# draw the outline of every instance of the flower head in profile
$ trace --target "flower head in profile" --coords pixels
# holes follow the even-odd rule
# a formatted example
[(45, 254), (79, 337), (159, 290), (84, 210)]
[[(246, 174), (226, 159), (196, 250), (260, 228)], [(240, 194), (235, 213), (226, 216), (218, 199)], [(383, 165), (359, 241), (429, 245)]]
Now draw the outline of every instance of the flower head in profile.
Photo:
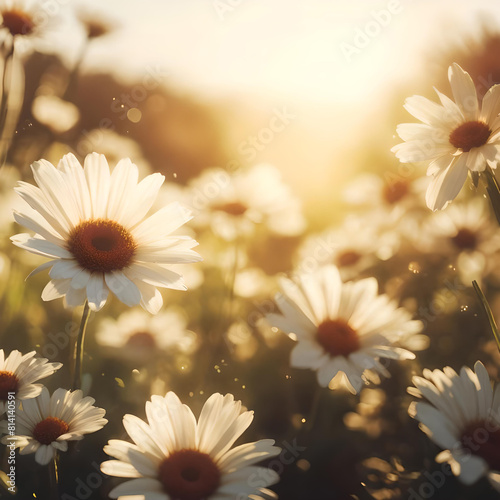
[(0, 349), (0, 414), (5, 412), (8, 399), (9, 393), (14, 393), (16, 402), (20, 402), (37, 396), (42, 392), (43, 385), (34, 383), (49, 376), (62, 367), (62, 363), (51, 363), (45, 358), (35, 358), (36, 351), (33, 351), (23, 355), (17, 350), (12, 351), (6, 358), (3, 349)]
[(21, 408), (16, 411), (16, 435), (3, 437), (2, 442), (9, 445), (13, 439), (21, 454), (28, 454), (35, 453), (35, 461), (42, 465), (48, 464), (54, 457), (56, 451), (68, 451), (68, 441), (82, 440), (85, 435), (100, 430), (107, 422), (104, 409), (93, 406), (95, 400), (90, 397), (83, 397), (83, 393), (79, 390), (71, 392), (61, 388), (56, 390), (50, 397), (48, 389), (44, 388), (37, 398), (24, 401)]
[(470, 75), (455, 63), (449, 69), (448, 74), (454, 101), (436, 90), (440, 105), (420, 96), (414, 96), (407, 99), (405, 105), (406, 110), (424, 123), (410, 123), (400, 124), (397, 129), (398, 134), (405, 142), (395, 146), (392, 150), (400, 161), (405, 163), (420, 161), (430, 162), (427, 174), (433, 178), (427, 190), (426, 200), (428, 207), (434, 210), (442, 209), (457, 196), (467, 178), (468, 172), (483, 172), (487, 166), (495, 169), (500, 156), (500, 85), (493, 85), (484, 96), (480, 108), (475, 87)]
[(111, 174), (105, 156), (94, 153), (87, 156), (83, 168), (73, 154), (65, 155), (56, 168), (46, 160), (35, 162), (31, 167), (38, 187), (20, 182), (17, 192), (30, 205), (14, 213), (15, 221), (34, 231), (36, 235), (20, 234), (11, 238), (15, 245), (50, 259), (33, 272), (51, 267), (49, 274), (52, 279), (42, 292), (42, 300), (51, 300), (64, 296), (69, 307), (78, 306), (88, 300), (90, 308), (95, 311), (103, 307), (110, 291), (127, 306), (139, 305), (150, 312), (157, 313), (162, 306), (162, 297), (157, 287), (186, 290), (180, 274), (169, 269), (170, 264), (196, 262), (202, 259), (192, 248), (198, 244), (190, 237), (170, 235), (191, 218), (190, 212), (174, 201), (151, 215), (147, 215), (164, 180), (161, 174), (151, 174), (138, 183), (138, 168), (128, 159), (119, 161)]
[(500, 385), (493, 390), (491, 381), (483, 364), (479, 360), (474, 367), (474, 371), (467, 367), (462, 367), (459, 373), (449, 367), (439, 370), (424, 370), (423, 377), (414, 376), (413, 381), (415, 387), (411, 387), (407, 390), (413, 395), (427, 400), (412, 403), (409, 409), (410, 415), (420, 422), (421, 429), (440, 447), (445, 449), (435, 457), (438, 462), (448, 462), (454, 474), (464, 483), (470, 486), (485, 475), (494, 487), (500, 492)]
[(266, 320), (298, 341), (291, 353), (291, 367), (315, 369), (320, 386), (334, 386), (339, 382), (345, 383), (351, 392), (357, 393), (368, 380), (378, 381), (380, 375), (390, 376), (381, 359), (414, 359), (413, 353), (394, 344), (405, 343), (422, 330), (421, 321), (412, 320), (409, 312), (397, 306), (387, 295), (378, 295), (378, 283), (373, 277), (355, 282), (342, 283), (337, 268), (331, 265), (320, 268), (313, 273), (298, 275), (296, 282), (286, 279), (282, 279), (282, 293), (277, 295), (276, 302), (282, 314), (267, 314)]
[(77, 9), (76, 15), (78, 19), (83, 26), (86, 32), (88, 41), (103, 37), (115, 31), (118, 27), (118, 23), (110, 17), (104, 11), (92, 8), (87, 6), (86, 2), (81, 2), (81, 5)]
[(243, 410), (241, 402), (234, 401), (233, 395), (213, 394), (205, 403), (197, 420), (188, 406), (183, 404), (173, 392), (168, 392), (165, 397), (153, 396), (151, 401), (146, 403), (146, 414), (148, 423), (132, 415), (126, 415), (123, 420), (124, 427), (135, 444), (119, 440), (110, 440), (104, 451), (116, 459), (101, 463), (101, 469), (105, 474), (132, 479), (121, 484), (110, 492), (110, 498), (133, 495), (140, 495), (157, 500), (222, 500), (230, 498), (261, 500), (278, 497), (266, 487), (279, 481), (279, 476), (273, 470), (253, 465), (280, 453), (280, 448), (274, 446), (274, 441), (266, 439), (233, 447), (234, 443), (253, 421), (253, 412)]

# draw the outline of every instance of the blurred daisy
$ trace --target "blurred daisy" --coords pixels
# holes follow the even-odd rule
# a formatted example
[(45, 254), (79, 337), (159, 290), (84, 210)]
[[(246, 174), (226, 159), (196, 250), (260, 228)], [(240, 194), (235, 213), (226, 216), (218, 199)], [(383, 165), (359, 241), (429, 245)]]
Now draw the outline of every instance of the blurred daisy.
[(16, 436), (7, 436), (2, 439), (3, 444), (10, 444), (14, 440), (16, 447), (20, 448), (20, 455), (35, 453), (35, 461), (42, 465), (48, 464), (54, 457), (56, 451), (68, 451), (68, 441), (82, 440), (85, 435), (100, 430), (107, 422), (104, 409), (93, 406), (95, 400), (90, 397), (83, 397), (83, 393), (79, 390), (71, 392), (61, 388), (56, 390), (51, 397), (47, 389), (43, 388), (41, 395), (34, 399), (24, 401), (21, 408), (16, 413)]
[(314, 270), (326, 264), (335, 264), (339, 270), (343, 279), (352, 279), (373, 265), (379, 260), (378, 253), (387, 248), (383, 237), (377, 230), (377, 225), (369, 222), (366, 217), (348, 216), (340, 227), (333, 228), (307, 238), (298, 250), (298, 257), (297, 268), (309, 272)]
[(276, 302), (282, 314), (269, 314), (265, 317), (271, 325), (280, 329), (298, 342), (291, 353), (291, 367), (316, 369), (319, 385), (336, 387), (340, 381), (352, 392), (357, 393), (367, 381), (378, 382), (379, 375), (390, 376), (381, 359), (414, 359), (414, 354), (393, 344), (421, 331), (422, 325), (420, 321), (412, 320), (409, 312), (397, 306), (387, 295), (377, 295), (378, 285), (374, 277), (355, 282), (342, 283), (336, 266), (326, 266), (313, 273), (298, 275), (296, 282), (286, 279), (282, 279), (282, 294), (276, 295)]
[[(126, 415), (123, 420), (124, 426), (134, 444), (118, 440), (110, 440), (104, 451), (116, 459), (101, 463), (101, 470), (107, 475), (132, 478), (113, 489), (109, 494), (111, 498), (132, 495), (141, 495), (158, 500), (180, 499), (185, 500), (219, 500), (234, 498), (261, 500), (278, 497), (266, 487), (279, 481), (279, 477), (273, 470), (253, 465), (260, 461), (279, 454), (281, 450), (274, 446), (274, 441), (267, 439), (245, 444), (232, 448), (233, 444), (249, 426), (253, 419), (253, 411), (244, 411), (240, 401), (236, 402), (232, 395), (213, 394), (206, 402), (197, 421), (189, 407), (183, 404), (173, 392), (168, 392), (165, 397), (153, 396), (151, 402), (146, 403), (147, 423), (132, 415)], [(256, 476), (259, 480), (253, 481)]]
[(17, 37), (21, 36), (26, 37), (35, 37), (40, 28), (38, 21), (44, 17), (39, 16), (43, 11), (42, 6), (35, 1), (23, 0), (2, 0), (0, 3), (0, 11), (1, 21), (0, 28), (4, 33), (8, 33), (12, 37)]
[(222, 169), (211, 169), (192, 182), (189, 205), (197, 213), (196, 224), (204, 227), (208, 226), (221, 237), (227, 240), (232, 240), (241, 235), (250, 235), (254, 230), (256, 224), (263, 224), (272, 233), (284, 236), (295, 236), (302, 233), (305, 227), (305, 222), (299, 202), (292, 194), (289, 188), (282, 182), (280, 173), (275, 167), (265, 164), (261, 164), (244, 171), (239, 171), (231, 175)]
[(33, 100), (32, 107), (32, 113), (34, 118), (40, 123), (44, 125), (51, 130), (54, 134), (59, 135), (66, 133), (76, 125), (80, 119), (80, 113), (78, 107), (72, 103), (64, 100), (54, 95), (39, 95)]
[(343, 196), (346, 202), (353, 205), (374, 208), (383, 208), (390, 212), (396, 210), (408, 210), (419, 206), (423, 203), (426, 184), (428, 184), (426, 179), (414, 179), (408, 176), (397, 175), (387, 176), (384, 178), (375, 174), (366, 173), (358, 176), (344, 189)]
[(481, 199), (476, 198), (461, 203), (457, 203), (451, 206), (444, 212), (433, 214), (423, 222), (419, 231), (414, 233), (415, 246), (425, 253), (443, 255), (452, 260), (458, 271), (461, 280), (465, 283), (479, 279), (496, 270), (498, 262), (497, 255), (500, 248), (500, 231), (497, 224), (493, 222), (487, 208)]
[(52, 279), (42, 292), (42, 300), (49, 300), (64, 297), (69, 307), (81, 305), (87, 300), (91, 309), (97, 311), (103, 307), (110, 291), (129, 307), (139, 304), (151, 313), (158, 313), (163, 301), (157, 287), (186, 290), (181, 275), (169, 269), (168, 264), (196, 262), (202, 259), (192, 248), (198, 244), (190, 237), (169, 235), (191, 218), (190, 212), (174, 202), (146, 217), (164, 180), (161, 174), (153, 174), (138, 183), (138, 168), (128, 159), (120, 160), (111, 174), (105, 156), (94, 153), (87, 156), (83, 168), (73, 154), (65, 155), (56, 168), (46, 160), (35, 162), (32, 167), (37, 187), (21, 181), (16, 191), (30, 206), (14, 214), (16, 221), (34, 231), (37, 235), (20, 234), (11, 238), (14, 244), (29, 251), (52, 259), (37, 268), (35, 272), (51, 267), (49, 274)]
[(52, 9), (47, 9), (43, 4), (36, 0), (0, 0), (0, 36), (3, 42), (9, 45), (13, 44), (17, 52), (28, 53), (35, 49), (42, 51), (47, 51), (52, 52), (58, 49), (55, 45), (61, 28), (61, 24), (70, 18), (64, 15), (64, 21), (61, 16), (64, 9), (60, 5), (56, 12)]
[(196, 346), (197, 337), (195, 333), (187, 330), (186, 317), (172, 307), (153, 316), (141, 310), (130, 310), (123, 313), (116, 319), (106, 318), (100, 322), (96, 334), (96, 341), (102, 346), (112, 348), (120, 358), (125, 358), (135, 361), (150, 361), (155, 354), (163, 354), (166, 349), (186, 354), (193, 352)]
[(46, 358), (35, 358), (36, 352), (33, 351), (23, 355), (17, 350), (13, 351), (6, 357), (3, 349), (0, 349), (0, 414), (5, 412), (9, 393), (14, 391), (16, 401), (18, 402), (38, 396), (42, 391), (43, 385), (33, 383), (39, 380), (48, 377), (63, 366), (61, 363), (49, 363)]
[(116, 31), (118, 24), (115, 20), (108, 16), (107, 12), (104, 12), (100, 9), (95, 9), (88, 6), (87, 2), (80, 2), (76, 10), (76, 14), (78, 19), (86, 31), (88, 40), (93, 40), (97, 38), (100, 38)]
[(397, 129), (398, 134), (405, 142), (395, 146), (392, 150), (401, 162), (430, 161), (427, 174), (433, 177), (427, 191), (426, 199), (428, 207), (434, 210), (442, 209), (457, 196), (466, 180), (468, 172), (483, 172), (487, 165), (494, 169), (500, 157), (500, 120), (497, 116), (500, 112), (500, 86), (496, 85), (490, 88), (484, 96), (480, 110), (474, 84), (468, 73), (455, 63), (449, 69), (448, 74), (455, 102), (436, 90), (441, 106), (421, 96), (414, 96), (407, 99), (405, 105), (408, 112), (423, 122), (422, 124), (410, 123), (400, 124)]
[(409, 409), (409, 414), (420, 422), (420, 427), (437, 445), (445, 450), (437, 455), (436, 462), (448, 462), (454, 475), (467, 485), (473, 484), (483, 476), (487, 476), (494, 488), (500, 491), (500, 394), (499, 386), (493, 391), (491, 381), (483, 364), (479, 360), (474, 367), (475, 371), (463, 366), (458, 375), (451, 367), (446, 367), (442, 370), (424, 370), (423, 377), (413, 377), (413, 382), (416, 388), (411, 387), (407, 390), (414, 396), (427, 398), (428, 402), (413, 402)]

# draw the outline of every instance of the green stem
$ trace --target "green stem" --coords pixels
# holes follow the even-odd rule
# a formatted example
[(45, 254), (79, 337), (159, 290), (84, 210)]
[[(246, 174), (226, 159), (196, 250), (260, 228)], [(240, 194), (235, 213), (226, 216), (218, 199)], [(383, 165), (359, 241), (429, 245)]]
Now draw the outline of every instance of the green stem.
[(492, 170), (491, 167), (487, 166), (484, 172), (486, 179), (486, 190), (490, 200), (496, 218), (499, 225), (500, 225), (500, 187), (497, 180), (495, 175)]
[(53, 461), (49, 465), (49, 470), (50, 492), (50, 496), (51, 500), (59, 500), (59, 495), (58, 486), (59, 482), (58, 467), (58, 451), (55, 449)]
[(4, 55), (4, 59), (2, 81), (2, 93), (0, 103), (0, 135), (1, 139), (0, 150), (0, 167), (4, 165), (6, 160), (9, 144), (5, 144), (7, 138), (5, 137), (8, 112), (8, 102), (9, 98), (13, 72), (14, 44), (13, 39), (6, 42)]
[(317, 385), (311, 404), (311, 408), (305, 424), (306, 430), (309, 434), (315, 426), (319, 412), (320, 405), (323, 394), (325, 392), (325, 388), (321, 387), (322, 386)]
[(90, 310), (88, 300), (85, 303), (81, 321), (78, 335), (75, 348), (74, 359), (74, 369), (73, 390), (80, 389), (81, 387), (82, 370), (84, 343), (86, 328), (90, 314)]
[(500, 335), (493, 315), (490, 307), (487, 300), (484, 295), (481, 289), (476, 281), (472, 282), (475, 291), (481, 303), (483, 310), (486, 315), (492, 332), (498, 348), (500, 352)]

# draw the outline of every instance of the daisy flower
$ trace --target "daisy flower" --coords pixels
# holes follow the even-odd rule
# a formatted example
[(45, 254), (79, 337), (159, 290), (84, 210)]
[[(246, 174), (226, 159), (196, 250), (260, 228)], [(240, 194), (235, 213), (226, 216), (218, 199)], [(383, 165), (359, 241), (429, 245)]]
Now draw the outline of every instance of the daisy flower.
[(68, 451), (68, 441), (82, 440), (85, 435), (100, 430), (107, 422), (104, 409), (93, 406), (95, 400), (90, 397), (83, 397), (82, 390), (70, 391), (59, 388), (50, 397), (48, 389), (44, 388), (39, 396), (34, 399), (24, 401), (21, 408), (16, 413), (16, 436), (8, 435), (1, 440), (5, 445), (14, 442), (22, 455), (34, 453), (36, 462), (42, 465), (48, 464), (54, 457), (56, 451)]
[(76, 9), (76, 15), (86, 31), (88, 40), (92, 40), (103, 37), (111, 33), (115, 32), (118, 27), (118, 23), (109, 16), (107, 12), (89, 7), (86, 2), (81, 2)]
[(375, 209), (382, 208), (389, 213), (394, 212), (407, 211), (419, 207), (423, 204), (426, 185), (426, 179), (415, 179), (409, 176), (400, 175), (387, 173), (385, 177), (370, 173), (366, 173), (357, 176), (354, 180), (347, 185), (343, 192), (343, 197), (346, 202), (354, 206)]
[(481, 199), (475, 198), (467, 201), (453, 204), (444, 212), (432, 214), (421, 224), (420, 230), (415, 231), (413, 237), (415, 246), (425, 253), (442, 255), (452, 260), (457, 269), (462, 282), (467, 283), (496, 272), (500, 247), (500, 231), (497, 224), (493, 222), (487, 208)]
[(420, 427), (443, 451), (437, 455), (436, 462), (448, 462), (454, 474), (464, 483), (470, 486), (484, 476), (488, 478), (493, 486), (500, 491), (500, 385), (493, 391), (491, 381), (483, 364), (477, 360), (473, 371), (467, 367), (462, 367), (459, 374), (449, 367), (439, 370), (424, 370), (423, 377), (413, 376), (413, 382), (416, 388), (411, 387), (407, 390), (412, 395), (425, 398), (428, 402), (412, 402), (408, 414), (420, 422)]
[[(326, 264), (335, 264), (344, 279), (351, 279), (371, 267), (379, 261), (378, 252), (383, 253), (391, 248), (385, 236), (378, 231), (381, 220), (376, 221), (371, 215), (369, 223), (366, 216), (361, 217), (352, 215), (346, 218), (340, 226), (329, 229), (319, 234), (312, 235), (307, 238), (298, 250), (298, 259), (297, 268), (306, 271), (311, 271)], [(394, 236), (394, 230), (390, 233)]]
[[(60, 43), (64, 36), (75, 36), (72, 20), (68, 13), (67, 9), (60, 5), (56, 12), (52, 9), (48, 9), (44, 4), (36, 0), (0, 0), (0, 36), (2, 42), (14, 47), (17, 52), (27, 55), (34, 50), (51, 53), (60, 53), (65, 61), (70, 61), (67, 54), (62, 51)], [(72, 52), (74, 49), (67, 50), (68, 44), (65, 44), (66, 52)]]
[(387, 295), (377, 295), (378, 282), (373, 278), (342, 284), (338, 269), (334, 266), (326, 266), (312, 273), (298, 275), (296, 283), (288, 279), (282, 279), (282, 293), (276, 296), (276, 302), (282, 314), (268, 314), (266, 318), (269, 324), (280, 329), (298, 342), (291, 352), (291, 367), (316, 369), (319, 385), (334, 387), (341, 381), (352, 392), (356, 394), (367, 381), (378, 381), (379, 375), (390, 376), (381, 359), (413, 359), (415, 354), (393, 344), (404, 341), (422, 330), (421, 321), (412, 320), (409, 312), (397, 306)]
[(500, 156), (500, 120), (497, 116), (500, 112), (500, 85), (493, 85), (484, 96), (480, 109), (474, 84), (468, 73), (463, 70), (458, 64), (454, 63), (449, 69), (448, 75), (455, 102), (436, 90), (441, 105), (420, 96), (414, 96), (407, 99), (404, 105), (407, 111), (422, 122), (421, 124), (411, 123), (400, 124), (397, 128), (398, 135), (406, 142), (394, 146), (392, 150), (400, 161), (404, 163), (422, 161), (430, 162), (427, 174), (433, 178), (427, 190), (426, 199), (428, 207), (434, 210), (442, 209), (457, 196), (466, 180), (468, 172), (483, 172), (487, 165), (495, 169)]
[(292, 194), (289, 188), (282, 181), (280, 171), (269, 164), (259, 164), (245, 171), (239, 171), (231, 175), (222, 169), (210, 169), (190, 184), (189, 205), (197, 215), (196, 222), (199, 226), (209, 227), (218, 235), (226, 240), (233, 240), (240, 235), (252, 235), (257, 224), (263, 224), (271, 233), (283, 236), (295, 236), (301, 234), (306, 226), (299, 202)]
[(43, 385), (33, 383), (49, 376), (62, 367), (62, 363), (49, 363), (46, 358), (35, 358), (35, 350), (22, 356), (21, 352), (14, 350), (6, 357), (3, 349), (0, 349), (0, 414), (5, 413), (9, 392), (14, 392), (17, 401), (23, 401), (37, 396), (42, 392)]
[(35, 2), (26, 0), (3, 0), (0, 4), (0, 19), (1, 17), (0, 30), (6, 33), (9, 33), (11, 37), (26, 36), (35, 37), (39, 28), (37, 20), (40, 20), (40, 6), (37, 7)]
[(142, 310), (129, 310), (121, 314), (117, 319), (105, 318), (98, 326), (96, 334), (96, 341), (102, 346), (115, 349), (116, 354), (136, 362), (140, 360), (148, 363), (154, 355), (169, 350), (182, 353), (190, 353), (195, 349), (197, 337), (195, 333), (187, 330), (186, 317), (172, 307), (153, 316)]
[(241, 402), (235, 401), (232, 395), (213, 394), (206, 402), (197, 421), (190, 408), (182, 403), (173, 392), (168, 392), (165, 397), (155, 396), (146, 405), (147, 423), (132, 415), (124, 415), (123, 424), (134, 444), (119, 440), (110, 440), (104, 451), (116, 459), (101, 463), (101, 471), (112, 476), (134, 478), (114, 488), (109, 494), (111, 498), (133, 495), (143, 495), (147, 498), (158, 500), (221, 500), (232, 498), (261, 500), (278, 497), (266, 487), (279, 481), (279, 477), (273, 470), (253, 465), (260, 461), (279, 454), (281, 450), (274, 446), (274, 441), (267, 439), (232, 447), (234, 443), (253, 421), (253, 411), (243, 411)]
[(192, 248), (198, 244), (191, 237), (170, 235), (191, 218), (190, 212), (174, 201), (146, 218), (165, 176), (158, 174), (149, 175), (138, 184), (138, 168), (128, 159), (120, 160), (111, 174), (105, 156), (94, 153), (86, 156), (83, 168), (73, 154), (65, 155), (56, 168), (45, 159), (31, 165), (37, 187), (22, 181), (16, 190), (29, 206), (14, 213), (15, 221), (36, 232), (35, 236), (20, 234), (11, 238), (14, 244), (31, 252), (52, 259), (37, 268), (35, 272), (51, 267), (49, 274), (52, 279), (43, 290), (42, 299), (46, 301), (64, 297), (68, 306), (73, 307), (88, 301), (91, 310), (97, 311), (103, 307), (110, 291), (127, 306), (139, 305), (152, 313), (157, 313), (162, 306), (162, 297), (157, 287), (186, 290), (181, 275), (169, 269), (168, 264), (196, 262), (202, 259)]

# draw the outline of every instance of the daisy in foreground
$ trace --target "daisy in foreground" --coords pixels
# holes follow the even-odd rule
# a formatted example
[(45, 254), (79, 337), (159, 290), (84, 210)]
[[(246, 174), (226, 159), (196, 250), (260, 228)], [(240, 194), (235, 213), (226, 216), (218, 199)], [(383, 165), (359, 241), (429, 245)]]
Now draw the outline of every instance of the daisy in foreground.
[(441, 105), (420, 96), (414, 96), (407, 99), (405, 103), (406, 110), (424, 123), (419, 124), (411, 123), (400, 124), (397, 128), (398, 135), (405, 141), (391, 149), (402, 163), (409, 163), (419, 161), (430, 161), (427, 174), (433, 177), (427, 191), (426, 200), (428, 207), (434, 210), (442, 209), (457, 196), (465, 182), (469, 171), (476, 173), (485, 171), (486, 167), (495, 168), (500, 157), (500, 85), (493, 85), (485, 95), (480, 109), (474, 84), (470, 76), (455, 62), (449, 69), (448, 74), (455, 102), (436, 90)]
[(138, 183), (138, 169), (128, 158), (119, 161), (111, 174), (105, 157), (94, 152), (86, 157), (83, 168), (73, 154), (65, 155), (56, 168), (46, 160), (35, 162), (31, 168), (39, 188), (22, 181), (16, 191), (29, 205), (24, 210), (14, 213), (15, 221), (36, 232), (35, 236), (20, 234), (11, 238), (14, 244), (29, 251), (52, 259), (37, 268), (35, 272), (51, 267), (49, 274), (52, 279), (42, 292), (42, 299), (47, 301), (65, 296), (67, 306), (74, 307), (88, 301), (91, 310), (97, 311), (103, 307), (110, 291), (127, 306), (139, 305), (152, 313), (157, 313), (163, 304), (158, 287), (186, 290), (181, 275), (169, 269), (168, 264), (196, 262), (202, 259), (192, 248), (198, 243), (188, 236), (174, 236), (170, 234), (191, 219), (190, 212), (174, 201), (146, 218), (165, 177), (159, 174), (150, 175)]
[(62, 363), (49, 363), (46, 358), (35, 358), (35, 350), (22, 356), (21, 352), (14, 350), (6, 357), (3, 349), (0, 349), (0, 415), (6, 411), (6, 405), (9, 393), (15, 393), (16, 402), (23, 401), (37, 396), (42, 392), (43, 385), (33, 383), (49, 376), (62, 367)]
[(413, 402), (409, 409), (409, 414), (420, 422), (421, 429), (439, 446), (445, 450), (436, 456), (436, 462), (448, 462), (453, 472), (464, 484), (471, 485), (486, 475), (493, 487), (500, 492), (500, 385), (493, 391), (490, 379), (484, 366), (479, 360), (474, 367), (475, 371), (463, 366), (458, 375), (451, 367), (446, 367), (442, 370), (424, 370), (423, 377), (414, 377), (413, 382), (416, 387), (409, 387), (408, 392), (414, 396), (426, 398), (429, 402)]
[(20, 448), (20, 454), (26, 454), (35, 453), (35, 461), (42, 465), (47, 465), (54, 457), (56, 451), (68, 451), (68, 441), (82, 440), (85, 435), (100, 430), (107, 422), (104, 409), (93, 406), (95, 400), (90, 397), (83, 397), (83, 393), (79, 390), (71, 392), (61, 388), (56, 390), (51, 397), (47, 389), (43, 388), (41, 395), (34, 399), (23, 401), (22, 408), (16, 412), (16, 436), (7, 436), (2, 439), (3, 444), (9, 444), (14, 440), (16, 448)]
[(422, 330), (422, 322), (412, 319), (409, 312), (397, 306), (387, 295), (377, 295), (378, 282), (373, 278), (343, 284), (336, 266), (326, 266), (310, 274), (300, 274), (295, 282), (288, 279), (282, 279), (282, 294), (276, 295), (276, 302), (283, 315), (269, 313), (266, 317), (269, 324), (282, 330), (298, 342), (291, 353), (291, 367), (316, 369), (318, 382), (321, 386), (334, 388), (340, 383), (345, 384), (351, 392), (357, 393), (367, 381), (379, 382), (379, 375), (390, 376), (381, 358), (396, 359), (414, 359), (414, 353), (393, 344), (404, 343)]
[(261, 500), (278, 497), (272, 491), (265, 488), (279, 481), (279, 477), (273, 470), (253, 465), (260, 461), (279, 454), (281, 449), (274, 446), (274, 440), (261, 440), (231, 448), (234, 443), (253, 421), (253, 411), (243, 411), (241, 403), (231, 395), (214, 394), (206, 401), (197, 422), (189, 407), (183, 404), (173, 392), (168, 392), (165, 397), (153, 396), (151, 401), (146, 403), (147, 423), (132, 415), (126, 415), (123, 420), (124, 427), (135, 444), (119, 440), (110, 440), (104, 451), (116, 459), (101, 463), (101, 469), (105, 474), (121, 477), (135, 478), (114, 488), (109, 494), (111, 498), (134, 495), (144, 495), (147, 500), (223, 500), (231, 498)]

